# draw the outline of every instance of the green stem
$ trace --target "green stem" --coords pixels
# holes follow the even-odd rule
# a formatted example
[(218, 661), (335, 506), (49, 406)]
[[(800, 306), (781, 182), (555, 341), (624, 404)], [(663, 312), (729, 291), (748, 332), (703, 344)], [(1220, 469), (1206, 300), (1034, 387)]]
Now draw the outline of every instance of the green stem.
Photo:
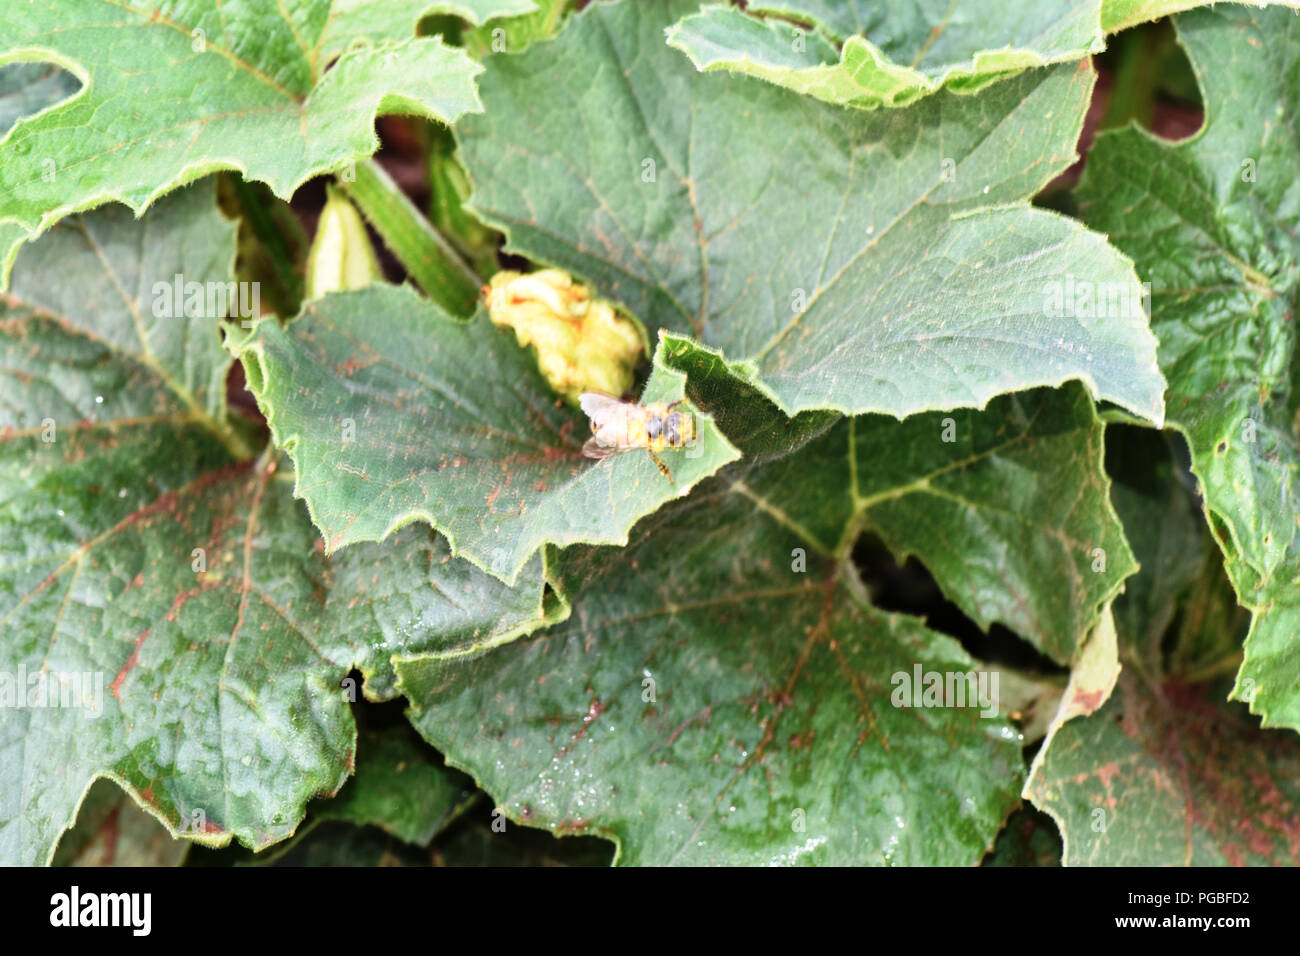
[(1134, 122), (1151, 130), (1156, 100), (1155, 84), (1156, 79), (1153, 75), (1153, 65), (1156, 61), (1153, 36), (1150, 30), (1145, 27), (1119, 34), (1116, 38), (1118, 49), (1118, 61), (1113, 75), (1110, 96), (1098, 129), (1108, 129), (1122, 127)]
[(439, 305), (456, 315), (467, 316), (474, 311), (482, 281), (437, 230), (429, 222), (374, 159), (356, 165), (355, 181), (341, 181), (341, 185), (420, 288)]
[(257, 449), (232, 427), (228, 423), (222, 424), (205, 416), (203, 423), (214, 434), (236, 461), (245, 461), (253, 457)]
[(235, 195), (246, 223), (266, 251), (284, 301), (278, 302), (276, 311), (283, 316), (293, 315), (301, 304), (303, 293), (303, 280), (295, 264), (295, 258), (279, 225), (275, 220), (264, 194), (237, 174), (227, 174), (226, 180)]
[(549, 37), (555, 34), (558, 22), (566, 10), (568, 3), (564, 0), (556, 0), (547, 12), (542, 30), (542, 37)]
[(1228, 673), (1235, 673), (1240, 667), (1244, 653), (1240, 650), (1236, 650), (1214, 662), (1184, 676), (1184, 680), (1189, 684), (1202, 683)]

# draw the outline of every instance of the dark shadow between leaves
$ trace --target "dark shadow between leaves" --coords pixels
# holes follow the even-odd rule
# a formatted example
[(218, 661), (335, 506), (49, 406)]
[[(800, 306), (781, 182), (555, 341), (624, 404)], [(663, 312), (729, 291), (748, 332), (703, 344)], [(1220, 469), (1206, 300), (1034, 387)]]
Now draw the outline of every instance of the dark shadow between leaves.
[(1063, 676), (1069, 673), (1068, 668), (1061, 666), (1003, 625), (994, 623), (986, 633), (953, 603), (945, 598), (937, 582), (921, 562), (911, 555), (900, 566), (878, 536), (868, 532), (857, 538), (852, 551), (852, 559), (873, 604), (882, 611), (906, 613), (923, 618), (930, 629), (950, 636), (957, 640), (970, 655), (979, 660), (1045, 676)]

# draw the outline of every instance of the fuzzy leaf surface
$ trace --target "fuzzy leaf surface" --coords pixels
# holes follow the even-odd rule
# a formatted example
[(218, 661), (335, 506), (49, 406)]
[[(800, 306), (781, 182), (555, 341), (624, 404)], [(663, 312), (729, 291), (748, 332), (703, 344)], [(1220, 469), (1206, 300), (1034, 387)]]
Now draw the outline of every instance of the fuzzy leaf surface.
[(0, 142), (0, 220), (12, 223), (0, 233), (0, 281), (6, 276), (24, 234), (37, 235), (64, 215), (116, 200), (139, 212), (160, 195), (218, 169), (235, 169), (247, 178), (266, 182), (277, 195), (287, 199), (302, 181), (372, 155), (379, 145), (372, 125), (376, 115), (395, 112), (415, 113), (449, 122), (479, 106), (473, 79), (481, 68), (466, 55), (434, 38), (414, 38), (414, 20), (388, 19), (393, 39), (340, 49), (358, 37), (331, 34), (331, 5), (307, 0), (229, 6), (201, 0), (173, 0), (157, 9), (139, 9), (109, 0), (38, 0), (0, 6), (0, 61), (37, 58), (59, 64), (82, 81), (80, 93), (51, 110), (19, 121)]
[(1107, 459), (1131, 472), (1117, 481), (1115, 499), (1142, 568), (1115, 603), (1121, 672), (1108, 700), (1100, 691), (1073, 709), (1079, 714), (1055, 727), (1034, 762), (1024, 795), (1055, 819), (1062, 833), (1065, 865), (1152, 866), (1295, 865), (1300, 859), (1295, 820), (1300, 803), (1300, 743), (1292, 733), (1264, 730), (1243, 704), (1225, 702), (1236, 657), (1231, 646), (1245, 631), (1245, 621), (1205, 609), (1233, 602), (1217, 550), (1208, 542), (1192, 490), (1177, 479), (1175, 466), (1160, 437), (1142, 430), (1143, 447), (1126, 438)]
[(1080, 214), (1132, 258), (1152, 288), (1152, 324), (1160, 339), (1159, 360), (1169, 382), (1169, 421), (1186, 436), (1211, 523), (1240, 602), (1255, 614), (1233, 697), (1247, 700), (1266, 725), (1300, 729), (1300, 657), (1295, 638), (1300, 629), (1300, 486), (1300, 357), (1294, 325), (1300, 288), (1300, 152), (1294, 121), (1300, 102), (1300, 21), (1291, 10), (1224, 5), (1180, 15), (1174, 23), (1203, 84), (1207, 123), (1192, 139), (1170, 145), (1133, 128), (1099, 136), (1078, 194)]
[(669, 44), (685, 52), (699, 70), (731, 70), (760, 78), (827, 103), (864, 108), (905, 105), (944, 86), (959, 92), (973, 92), (1023, 69), (1079, 59), (1104, 48), (1100, 19), (1101, 0), (1024, 0), (952, 3), (948, 0), (921, 0), (907, 4), (832, 3), (821, 0), (748, 3), (749, 14), (775, 13), (813, 26), (812, 31), (779, 18), (759, 19), (727, 5), (711, 5), (681, 20), (668, 31)]
[[(470, 208), (508, 234), (509, 249), (578, 274), (631, 310), (647, 326), (692, 336), (749, 370), (747, 379), (788, 414), (814, 409), (906, 415), (935, 408), (980, 407), (1000, 393), (1079, 378), (1094, 392), (1158, 423), (1163, 419), (1163, 384), (1131, 265), (1098, 235), (1025, 201), (1071, 161), (1095, 77), (1086, 63), (1035, 71), (967, 97), (940, 93), (907, 109), (851, 114), (745, 77), (699, 73), (661, 41), (661, 31), (691, 4), (624, 4), (590, 5), (556, 38), (515, 55), (491, 57), (480, 87), (487, 112), (458, 123), (457, 136), (474, 188)], [(1098, 284), (1129, 305), (1121, 316), (1081, 309), (1053, 318), (1049, 291), (1075, 279)]]
[[(215, 317), (153, 317), (152, 282), (178, 271), (202, 281), (230, 281), (235, 249), (233, 226), (218, 214), (211, 189), (179, 190), (138, 221), (121, 207), (70, 218), (24, 251), (0, 310), (0, 623), (0, 862), (31, 865), (47, 862), (92, 780), (103, 776), (118, 783), (176, 834), (218, 846), (234, 838), (261, 847), (293, 832), (308, 797), (337, 790), (351, 770), (355, 733), (344, 675), (358, 667), (374, 699), (394, 694), (390, 656), (398, 651), (448, 652), (505, 639), (539, 626), (558, 605), (543, 606), (542, 561), (534, 559), (513, 588), (452, 557), (430, 528), (408, 528), (383, 545), (366, 545), (330, 562), (276, 457), (251, 460), (235, 454), (220, 384), (227, 366)], [(38, 694), (53, 687), (58, 707)]]
[[(938, 414), (903, 423), (871, 415), (828, 427), (814, 415), (782, 423), (760, 402), (742, 402), (752, 389), (711, 350), (665, 335), (664, 360), (688, 375), (687, 394), (703, 407), (719, 409), (717, 421), (749, 456), (637, 525), (623, 550), (572, 546), (555, 557), (556, 585), (574, 605), (569, 620), (475, 659), (403, 655), (395, 663), (417, 727), (453, 764), (471, 772), (513, 820), (564, 834), (595, 834), (620, 843), (619, 863), (978, 862), (1014, 805), (1003, 788), (1018, 775), (1020, 738), (1002, 718), (963, 708), (894, 707), (895, 674), (922, 670), (961, 673), (979, 668), (950, 637), (930, 631), (917, 617), (880, 612), (843, 562), (859, 529), (891, 530), (898, 551), (916, 550), (953, 600), (985, 616), (1027, 627), (1026, 638), (1066, 661), (1133, 568), (1100, 466), (1101, 427), (1081, 387), (1006, 397), (985, 412), (959, 416), (960, 442), (944, 442)], [(891, 445), (904, 455), (855, 475), (850, 450)], [(1108, 574), (1093, 573), (1090, 554), (1067, 536), (1109, 542)], [(802, 440), (800, 451), (773, 459), (770, 443)], [(934, 527), (967, 529), (931, 545), (925, 532)], [(1054, 583), (1059, 576), (1078, 582), (1068, 601)], [(1022, 514), (1007, 507), (1018, 495), (1036, 502)]]
[[(286, 327), (274, 321), (261, 321), (235, 349), (249, 373), (249, 382), (280, 446), (296, 460), (299, 478), (297, 493), (305, 499), (331, 553), (352, 542), (381, 540), (399, 526), (421, 519), (443, 531), (456, 553), (509, 582), (544, 543), (624, 542), (630, 525), (740, 455), (702, 413), (696, 416), (698, 438), (694, 448), (665, 450), (661, 456), (673, 474), (670, 481), (643, 451), (617, 454), (596, 463), (582, 456), (581, 447), (590, 430), (582, 413), (559, 402), (539, 372), (533, 354), (519, 347), (512, 331), (493, 326), (481, 310), (468, 322), (458, 321), (404, 287), (376, 286), (325, 297)], [(642, 402), (680, 400), (685, 376), (658, 363), (641, 398)]]

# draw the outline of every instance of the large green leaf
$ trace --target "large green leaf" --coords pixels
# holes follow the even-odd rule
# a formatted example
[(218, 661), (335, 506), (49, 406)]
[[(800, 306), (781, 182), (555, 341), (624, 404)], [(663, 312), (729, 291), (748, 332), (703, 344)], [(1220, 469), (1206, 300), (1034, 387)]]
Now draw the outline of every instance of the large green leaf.
[[(957, 643), (906, 615), (886, 614), (871, 607), (844, 567), (809, 554), (806, 572), (792, 561), (792, 552), (809, 544), (721, 478), (638, 526), (629, 545), (618, 551), (578, 546), (560, 556), (560, 581), (577, 609), (568, 623), (504, 647), (470, 664), (401, 656), (396, 661), (401, 689), (412, 702), (415, 726), (456, 765), (472, 773), (513, 821), (616, 839), (622, 864), (815, 863), (975, 863), (1014, 804), (1021, 765), (1019, 735), (996, 713), (984, 720), (978, 708), (898, 708), (891, 703), (892, 674), (924, 670), (967, 672), (975, 665)], [(823, 494), (816, 475), (791, 494)]]
[(1242, 705), (1223, 703), (1235, 657), (1223, 655), (1243, 632), (1230, 617), (1204, 608), (1231, 606), (1231, 596), (1217, 552), (1208, 543), (1192, 492), (1176, 480), (1176, 468), (1158, 435), (1143, 439), (1129, 434), (1107, 453), (1108, 464), (1124, 474), (1115, 485), (1115, 500), (1143, 568), (1115, 604), (1121, 672), (1114, 692), (1103, 706), (1100, 693), (1055, 728), (1037, 757), (1024, 794), (1057, 820), (1064, 839), (1064, 862), (1074, 865), (1155, 865), (1294, 864), (1300, 861), (1293, 820), (1300, 800), (1300, 743), (1293, 735), (1262, 730)]
[[(370, 155), (379, 146), (372, 122), (379, 113), (413, 112), (450, 122), (479, 106), (472, 79), (480, 68), (463, 52), (446, 47), (437, 38), (414, 38), (414, 21), (395, 16), (387, 20), (393, 41), (355, 46), (334, 56), (357, 36), (331, 32), (331, 5), (307, 0), (286, 0), (278, 5), (213, 4), (207, 0), (174, 0), (157, 9), (138, 9), (108, 0), (36, 0), (0, 6), (0, 62), (38, 59), (57, 63), (81, 79), (83, 90), (67, 103), (17, 123), (0, 144), (0, 220), (10, 220), (34, 235), (68, 213), (118, 199), (139, 212), (160, 195), (217, 169), (235, 169), (287, 198), (303, 181)], [(0, 236), (0, 278), (6, 275), (22, 236), (9, 227)], [(353, 2), (349, 7), (376, 17), (380, 4)]]
[[(428, 528), (407, 529), (383, 546), (363, 545), (330, 562), (276, 459), (240, 460), (238, 440), (224, 420), (221, 384), (227, 365), (214, 317), (156, 319), (151, 308), (152, 283), (180, 272), (196, 281), (229, 281), (234, 253), (233, 227), (216, 212), (211, 189), (195, 188), (169, 197), (138, 222), (120, 207), (69, 219), (24, 251), (15, 269), (13, 289), (0, 298), (0, 626), (0, 862), (46, 862), (93, 779), (104, 776), (118, 782), (170, 828), (202, 842), (262, 845), (292, 833), (308, 797), (337, 790), (350, 771), (355, 738), (345, 674), (359, 667), (372, 698), (393, 695), (392, 653), (417, 651), (456, 654), (523, 633), (565, 612), (557, 601), (544, 605), (541, 559), (524, 568), (514, 589), (453, 558)], [(68, 696), (54, 706), (28, 693), (67, 678)], [(74, 680), (84, 681), (85, 699), (73, 698)]]
[[(1101, 465), (1102, 427), (1086, 394), (1076, 386), (1057, 393), (1046, 390), (1000, 397), (985, 412), (928, 413), (899, 422), (879, 415), (849, 419), (809, 445), (802, 456), (785, 459), (741, 487), (743, 493), (809, 533), (827, 552), (842, 548), (862, 529), (877, 534), (899, 561), (910, 554), (919, 558), (952, 601), (982, 628), (1001, 622), (1061, 663), (1069, 664), (1083, 640), (1096, 624), (1101, 607), (1114, 597), (1137, 567), (1107, 497), (1108, 483)], [(790, 493), (811, 460), (820, 474), (833, 476), (838, 495), (833, 503)]]
[[(932, 572), (946, 594), (985, 630), (997, 620), (1061, 663), (1068, 663), (1098, 620), (1099, 609), (1113, 598), (1136, 566), (1107, 496), (1109, 483), (1102, 469), (1102, 428), (1083, 389), (1072, 386), (1061, 395), (1041, 391), (996, 399), (985, 414), (966, 411), (913, 417), (895, 429), (878, 417), (851, 422), (849, 441), (855, 508), (898, 558), (914, 553)], [(951, 422), (952, 443), (943, 439)]]
[[(458, 123), (457, 137), (475, 188), (470, 207), (509, 235), (509, 249), (577, 273), (623, 303), (648, 326), (693, 335), (745, 367), (749, 381), (788, 413), (818, 408), (903, 415), (929, 409), (984, 405), (994, 394), (1078, 378), (1094, 392), (1157, 422), (1163, 418), (1162, 381), (1131, 265), (1098, 236), (1055, 214), (1030, 208), (1025, 200), (1071, 162), (1095, 76), (1086, 65), (1035, 71), (967, 98), (941, 93), (905, 110), (849, 114), (745, 77), (700, 74), (660, 40), (663, 27), (690, 7), (681, 2), (644, 6), (627, 3), (590, 5), (554, 41), (533, 45), (520, 55), (491, 57), (481, 86), (487, 113)], [(1130, 316), (1051, 317), (1049, 292), (1077, 279), (1126, 298)]]
[[(668, 32), (668, 43), (686, 53), (699, 70), (728, 70), (753, 75), (828, 103), (866, 108), (905, 105), (944, 86), (959, 92), (973, 92), (1026, 68), (1079, 59), (1104, 47), (1100, 14), (1102, 0), (996, 0), (955, 3), (950, 0), (912, 0), (906, 3), (832, 2), (825, 0), (761, 0), (746, 5), (750, 14), (774, 13), (780, 17), (760, 20), (727, 5), (711, 5), (675, 24)], [(812, 30), (788, 22), (787, 17), (813, 26)]]
[[(582, 458), (581, 445), (589, 433), (586, 417), (555, 399), (528, 351), (520, 348), (510, 330), (493, 326), (481, 311), (468, 323), (456, 320), (404, 287), (376, 286), (325, 297), (287, 327), (268, 319), (233, 346), (245, 364), (249, 382), (279, 445), (295, 459), (298, 470), (297, 494), (305, 499), (330, 553), (352, 542), (378, 540), (415, 519), (427, 521), (447, 535), (456, 553), (510, 582), (544, 543), (623, 543), (632, 524), (739, 455), (705, 416), (698, 415), (695, 448), (663, 452), (673, 478), (662, 476), (646, 453), (616, 455), (598, 463)], [(685, 376), (658, 363), (641, 399), (648, 402), (680, 399)]]
[[(1227, 570), (1242, 603), (1256, 613), (1233, 697), (1249, 700), (1266, 725), (1300, 728), (1300, 661), (1295, 637), (1300, 628), (1300, 530), (1297, 479), (1300, 449), (1296, 415), (1300, 396), (1295, 320), (1300, 273), (1300, 203), (1296, 190), (1300, 161), (1293, 119), (1300, 104), (1300, 20), (1289, 10), (1223, 6), (1180, 16), (1175, 23), (1203, 85), (1207, 124), (1195, 137), (1178, 144), (1164, 143), (1135, 128), (1099, 136), (1078, 194), (1080, 213), (1134, 259), (1151, 284), (1153, 321), (1160, 338), (1159, 360), (1169, 381), (1169, 421), (1186, 435), (1211, 524), (1225, 554)], [(1239, 108), (1244, 96), (1252, 108)]]
[(330, 5), (330, 21), (327, 27), (327, 51), (341, 52), (357, 41), (375, 43), (402, 38), (401, 25), (406, 26), (406, 36), (414, 35), (419, 19), (432, 14), (451, 14), (465, 19), (474, 24), (482, 24), (489, 20), (526, 14), (536, 10), (535, 0), (334, 0)]
[[(567, 622), (473, 660), (403, 654), (395, 663), (417, 727), (454, 764), (472, 773), (513, 820), (563, 833), (593, 833), (618, 840), (621, 862), (976, 862), (1015, 803), (1003, 787), (1018, 774), (1019, 736), (1000, 720), (980, 720), (969, 710), (905, 710), (891, 706), (892, 676), (922, 662), (926, 670), (968, 670), (974, 665), (956, 643), (911, 617), (875, 610), (846, 562), (858, 530), (888, 533), (895, 549), (919, 553), (953, 600), (981, 618), (1027, 626), (1026, 637), (1067, 661), (1134, 565), (1109, 502), (1100, 457), (1101, 426), (1081, 387), (1002, 398), (986, 412), (954, 415), (955, 442), (944, 442), (945, 422), (936, 414), (900, 422), (874, 415), (827, 426), (820, 412), (785, 421), (714, 353), (670, 334), (663, 340), (663, 360), (689, 375), (686, 391), (748, 456), (637, 526), (624, 550), (572, 547), (558, 555), (555, 582), (576, 609)], [(1109, 548), (1106, 570), (1094, 573), (1089, 543)], [(772, 461), (772, 445), (802, 443), (800, 451)], [(889, 446), (891, 456), (862, 454)]]
[[(843, 548), (864, 529), (878, 535), (899, 560), (914, 554), (927, 566), (950, 599), (983, 628), (1001, 622), (1062, 663), (1067, 663), (1136, 566), (1108, 497), (1109, 482), (1102, 467), (1102, 425), (1083, 389), (1073, 385), (1059, 392), (1041, 390), (996, 398), (985, 412), (927, 413), (900, 422), (884, 416), (861, 416), (835, 424), (834, 413), (810, 411), (788, 419), (717, 353), (680, 336), (664, 335), (665, 363), (688, 375), (687, 393), (752, 463), (782, 457), (808, 443), (807, 454), (765, 471), (756, 486), (742, 481), (737, 487), (766, 511), (795, 526), (827, 554)], [(799, 470), (811, 462), (834, 483), (835, 501), (791, 495), (784, 484), (801, 485)]]
[[(1102, 0), (1102, 25), (1107, 34), (1176, 13), (1211, 4), (1214, 0)], [(1274, 5), (1295, 8), (1300, 6), (1298, 0), (1243, 0), (1255, 7)]]

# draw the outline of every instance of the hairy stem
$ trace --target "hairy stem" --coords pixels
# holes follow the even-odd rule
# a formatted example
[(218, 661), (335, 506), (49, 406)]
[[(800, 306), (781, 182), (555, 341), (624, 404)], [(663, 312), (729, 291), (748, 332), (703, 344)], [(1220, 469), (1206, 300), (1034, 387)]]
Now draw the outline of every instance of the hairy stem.
[(341, 185), (423, 292), (449, 312), (463, 317), (473, 312), (482, 281), (446, 240), (420, 212), (376, 161), (371, 159), (356, 167), (355, 181), (341, 181)]

